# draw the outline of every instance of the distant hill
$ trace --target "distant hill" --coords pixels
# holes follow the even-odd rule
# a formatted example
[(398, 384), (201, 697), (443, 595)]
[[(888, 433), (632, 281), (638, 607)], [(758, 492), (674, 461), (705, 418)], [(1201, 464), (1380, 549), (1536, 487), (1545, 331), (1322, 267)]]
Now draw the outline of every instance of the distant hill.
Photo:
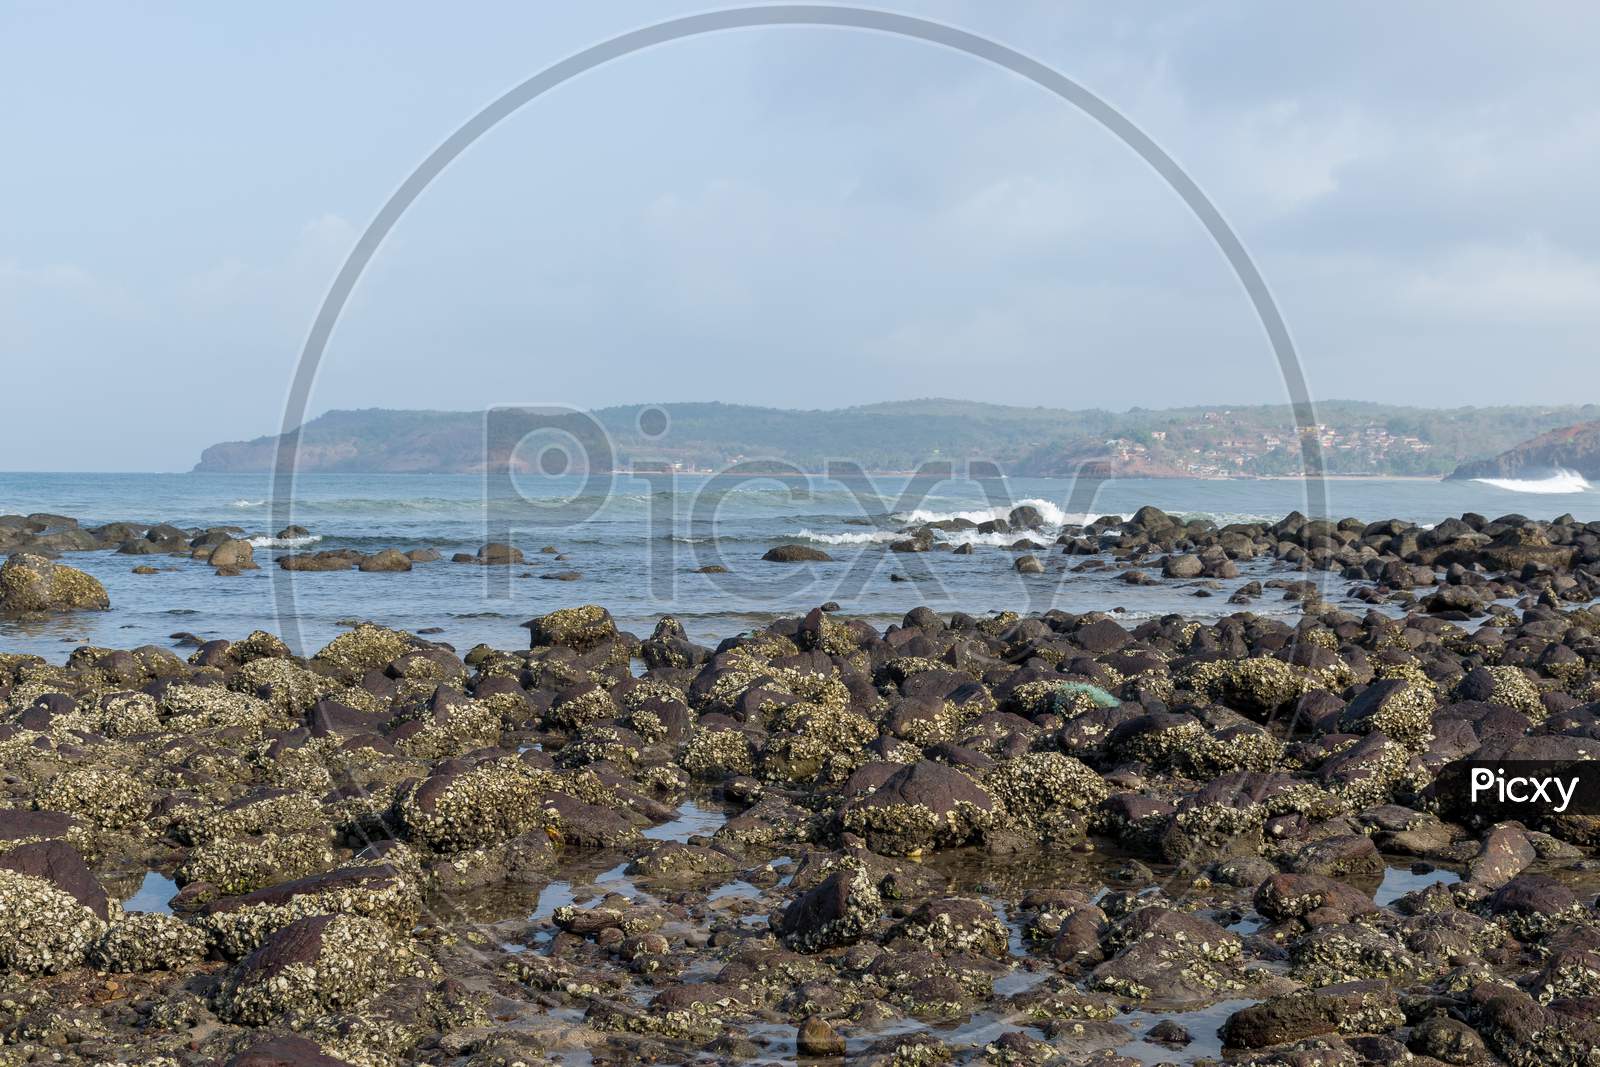
[(1540, 478), (1563, 470), (1572, 471), (1588, 479), (1600, 479), (1600, 421), (1592, 421), (1548, 431), (1490, 458), (1461, 464), (1449, 477), (1457, 479), (1488, 478)]
[[(1119, 412), (1042, 407), (1014, 407), (948, 399), (927, 399), (818, 411), (803, 411), (709, 402), (658, 405), (670, 416), (665, 432), (642, 433), (638, 422), (647, 405), (616, 406), (592, 412), (614, 446), (613, 466), (664, 463), (691, 470), (720, 469), (731, 463), (792, 465), (814, 472), (832, 460), (852, 460), (873, 471), (905, 471), (931, 459), (996, 461), (1011, 475), (1070, 475), (1087, 462), (1120, 476), (1186, 477), (1299, 474), (1303, 467), (1302, 441), (1287, 405), (1217, 406)], [(1587, 419), (1600, 419), (1600, 407), (1428, 409), (1334, 400), (1316, 407), (1321, 424), (1309, 434), (1314, 451), (1329, 474), (1444, 475), (1468, 460), (1491, 456), (1523, 439)], [(329, 411), (299, 429), (299, 470), (331, 472), (466, 473), (509, 462), (516, 467), (535, 461), (517, 442), (544, 422), (533, 412), (502, 419), (486, 445), (483, 413), (370, 409)], [(270, 471), (285, 442), (277, 435), (207, 447), (194, 470), (202, 472)]]

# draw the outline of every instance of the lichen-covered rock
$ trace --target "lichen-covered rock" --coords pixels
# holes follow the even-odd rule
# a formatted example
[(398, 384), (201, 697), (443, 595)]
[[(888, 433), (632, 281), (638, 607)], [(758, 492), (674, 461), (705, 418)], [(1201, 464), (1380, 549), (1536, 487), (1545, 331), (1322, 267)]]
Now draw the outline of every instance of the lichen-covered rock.
[(139, 913), (125, 916), (112, 924), (90, 950), (89, 961), (102, 971), (129, 972), (175, 969), (205, 956), (211, 940), (202, 929), (171, 915), (156, 913)]
[(87, 573), (32, 553), (22, 552), (10, 556), (0, 568), (0, 613), (19, 614), (51, 613), (78, 610), (107, 610), (110, 606), (109, 597), (99, 581)]
[(217, 998), (217, 1014), (228, 1021), (261, 1026), (287, 1014), (316, 1014), (353, 1007), (383, 985), (405, 972), (411, 951), (381, 923), (355, 915), (325, 915), (299, 919), (278, 930), (229, 973)]

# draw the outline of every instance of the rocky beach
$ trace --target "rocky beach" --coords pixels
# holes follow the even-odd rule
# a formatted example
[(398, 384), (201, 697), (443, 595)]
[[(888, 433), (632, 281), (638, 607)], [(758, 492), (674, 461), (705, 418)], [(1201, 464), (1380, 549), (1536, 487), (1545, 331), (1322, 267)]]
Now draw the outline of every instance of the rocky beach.
[[(970, 613), (916, 608), (885, 624), (824, 605), (705, 642), (670, 615), (634, 634), (581, 596), (526, 621), (521, 644), (455, 646), (420, 616), (409, 628), (358, 621), (303, 655), (269, 632), (0, 657), (0, 1063), (316, 1065), (761, 1062), (1360, 1065), (1593, 1063), (1600, 1040), (1599, 816), (1582, 809), (1486, 815), (1442, 783), (1459, 760), (1586, 762), (1600, 733), (1600, 523), (1467, 514), (1443, 522), (1183, 519), (1152, 508), (1057, 529), (1025, 505), (1000, 518), (915, 520), (860, 552), (992, 557), (1024, 582), (1103, 575), (1122, 588), (1169, 587), (1226, 609), (1134, 619), (1109, 610)], [(240, 531), (147, 524), (86, 526), (59, 514), (0, 518), (0, 606), (11, 617), (115, 617), (119, 605), (77, 561), (207, 568), (225, 585), (318, 556), (297, 546), (258, 557)], [(523, 566), (541, 546), (484, 545), (455, 563), (394, 543), (324, 564), (364, 582), (406, 581), (412, 568)], [(833, 566), (815, 550), (750, 554), (766, 570)]]

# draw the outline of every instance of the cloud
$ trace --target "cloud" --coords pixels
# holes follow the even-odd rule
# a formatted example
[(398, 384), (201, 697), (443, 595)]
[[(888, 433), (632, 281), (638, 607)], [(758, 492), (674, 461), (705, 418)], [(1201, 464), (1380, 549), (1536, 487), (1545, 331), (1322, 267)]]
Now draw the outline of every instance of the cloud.
[(1470, 245), (1452, 249), (1430, 263), (1410, 272), (1397, 289), (1397, 299), (1416, 315), (1446, 315), (1459, 320), (1536, 325), (1600, 323), (1600, 261), (1578, 255), (1537, 236), (1514, 245)]

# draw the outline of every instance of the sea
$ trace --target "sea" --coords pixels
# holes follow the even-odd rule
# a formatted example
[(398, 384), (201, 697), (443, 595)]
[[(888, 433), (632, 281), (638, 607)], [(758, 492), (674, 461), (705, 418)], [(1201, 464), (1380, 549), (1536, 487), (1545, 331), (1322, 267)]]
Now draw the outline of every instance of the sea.
[[(359, 620), (428, 633), (462, 651), (482, 642), (505, 649), (526, 646), (525, 620), (560, 607), (594, 602), (608, 608), (621, 626), (643, 636), (669, 613), (697, 640), (710, 643), (832, 600), (843, 614), (886, 625), (917, 605), (978, 615), (999, 610), (1115, 611), (1131, 622), (1170, 613), (1210, 618), (1240, 610), (1227, 596), (1243, 582), (1287, 577), (1266, 561), (1251, 562), (1237, 579), (1214, 583), (1167, 581), (1140, 587), (1117, 579), (1125, 564), (1078, 570), (1085, 558), (1037, 549), (1045, 574), (1015, 571), (1017, 533), (939, 532), (944, 549), (970, 541), (973, 552), (899, 553), (887, 548), (910, 525), (959, 517), (981, 522), (1028, 503), (1043, 515), (1045, 528), (1029, 536), (1048, 545), (1064, 527), (1153, 505), (1175, 515), (1229, 522), (1279, 519), (1291, 511), (1375, 520), (1392, 517), (1428, 524), (1465, 513), (1600, 520), (1600, 491), (1573, 473), (1537, 479), (1460, 481), (1413, 479), (1123, 479), (1087, 484), (1051, 479), (919, 479), (901, 475), (835, 480), (830, 477), (690, 474), (538, 476), (501, 484), (475, 475), (305, 474), (276, 487), (270, 474), (0, 473), (0, 513), (68, 515), (87, 527), (113, 521), (164, 522), (187, 528), (230, 527), (253, 542), (259, 569), (229, 578), (188, 557), (69, 552), (63, 561), (97, 576), (109, 593), (112, 609), (37, 619), (0, 618), (0, 651), (34, 653), (58, 662), (82, 644), (119, 648), (180, 645), (187, 637), (237, 639), (259, 628), (276, 633), (307, 655)], [(281, 554), (351, 547), (366, 552), (436, 548), (444, 557), (402, 573), (288, 572), (274, 564)], [(486, 542), (508, 542), (524, 552), (526, 563), (493, 567), (451, 562), (454, 553), (476, 554)], [(773, 563), (760, 558), (769, 548), (803, 544), (829, 553), (832, 562)], [(1270, 588), (1250, 610), (1293, 616), (1297, 606)], [(1322, 575), (1335, 584), (1323, 594), (1337, 604), (1349, 585)], [(156, 574), (133, 573), (140, 563), (159, 567)], [(292, 524), (307, 532), (279, 537)]]

